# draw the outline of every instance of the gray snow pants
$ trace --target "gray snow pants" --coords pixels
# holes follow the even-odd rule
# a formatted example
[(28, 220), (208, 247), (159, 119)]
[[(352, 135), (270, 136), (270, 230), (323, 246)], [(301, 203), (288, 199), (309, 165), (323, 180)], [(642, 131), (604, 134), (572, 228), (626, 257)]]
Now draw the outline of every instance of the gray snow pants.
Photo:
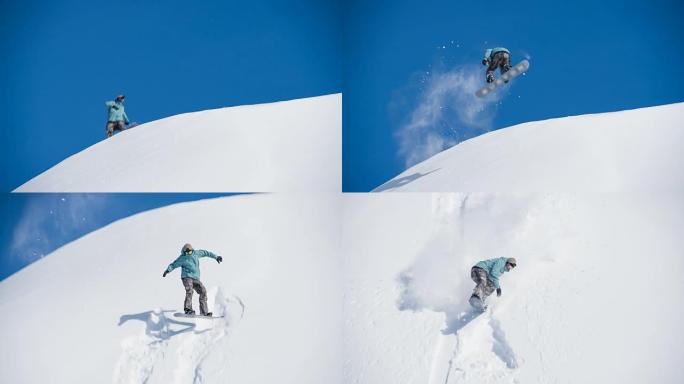
[(208, 313), (207, 300), (207, 293), (206, 289), (202, 283), (198, 280), (191, 278), (182, 278), (182, 282), (186, 292), (184, 304), (184, 310), (192, 310), (192, 304), (193, 290), (197, 292), (201, 296), (199, 297), (200, 307), (200, 312), (203, 316)]
[(106, 126), (106, 133), (107, 137), (112, 137), (115, 131), (122, 131), (126, 129), (124, 121), (117, 121), (113, 122), (108, 122)]
[(473, 291), (473, 295), (475, 295), (483, 301), (497, 289), (492, 282), (488, 279), (488, 273), (484, 269), (477, 267), (472, 267), (471, 272), (471, 277), (473, 281), (477, 284)]
[(493, 78), (493, 74), (497, 67), (500, 68), (501, 75), (505, 73), (511, 68), (510, 60), (510, 56), (508, 53), (501, 51), (503, 52), (496, 52), (491, 59), (487, 68), (486, 77), (489, 78)]

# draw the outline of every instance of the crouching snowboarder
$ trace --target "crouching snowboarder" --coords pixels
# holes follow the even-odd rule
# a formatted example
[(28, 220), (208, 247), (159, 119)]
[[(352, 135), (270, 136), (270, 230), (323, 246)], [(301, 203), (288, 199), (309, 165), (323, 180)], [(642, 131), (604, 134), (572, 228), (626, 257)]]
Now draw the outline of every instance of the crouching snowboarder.
[(503, 273), (508, 272), (515, 268), (517, 263), (515, 258), (507, 258), (502, 257), (498, 258), (481, 261), (471, 268), (471, 278), (477, 284), (469, 301), (471, 305), (476, 308), (482, 310), (486, 310), (485, 300), (489, 296), (496, 290), (497, 296), (501, 296), (502, 292), (500, 285), (499, 280)]
[(125, 95), (118, 95), (114, 101), (109, 101), (105, 103), (107, 108), (108, 116), (108, 121), (106, 127), (106, 134), (108, 138), (114, 135), (114, 131), (121, 131), (125, 130), (130, 123), (129, 119), (125, 112), (124, 103)]
[(502, 75), (508, 71), (511, 67), (511, 61), (510, 52), (508, 49), (501, 47), (497, 47), (492, 49), (487, 49), (483, 59), (482, 64), (487, 66), (486, 77), (486, 82), (491, 84), (494, 80), (494, 73), (498, 67)]
[(181, 277), (185, 292), (184, 310), (186, 315), (194, 315), (195, 311), (192, 308), (192, 302), (193, 290), (197, 292), (200, 296), (199, 300), (200, 304), (200, 314), (203, 316), (212, 316), (212, 312), (208, 312), (207, 301), (207, 293), (206, 289), (200, 280), (199, 258), (204, 257), (209, 257), (215, 259), (219, 264), (223, 261), (222, 257), (205, 250), (194, 250), (190, 244), (185, 244), (182, 249), (181, 254), (176, 260), (167, 267), (163, 274), (164, 277), (176, 268), (180, 267), (182, 270)]

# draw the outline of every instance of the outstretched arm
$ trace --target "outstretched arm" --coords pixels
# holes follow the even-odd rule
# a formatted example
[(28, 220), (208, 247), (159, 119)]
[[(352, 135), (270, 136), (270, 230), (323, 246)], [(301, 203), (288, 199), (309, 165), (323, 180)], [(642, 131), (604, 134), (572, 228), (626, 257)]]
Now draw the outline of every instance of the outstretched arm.
[(197, 253), (199, 258), (204, 257), (209, 257), (214, 259), (217, 260), (218, 263), (221, 263), (223, 260), (224, 259), (220, 256), (213, 253), (209, 251), (203, 250), (195, 250), (196, 254)]
[(164, 277), (169, 273), (180, 266), (179, 261), (179, 259), (176, 259), (174, 262), (169, 265), (165, 271), (164, 270), (163, 277)]
[(195, 254), (196, 252), (199, 258), (204, 257), (210, 257), (216, 259), (217, 256), (213, 253), (209, 251), (203, 250), (195, 250)]
[(128, 118), (126, 113), (124, 110), (123, 115), (124, 119), (126, 124), (130, 123), (129, 118)]

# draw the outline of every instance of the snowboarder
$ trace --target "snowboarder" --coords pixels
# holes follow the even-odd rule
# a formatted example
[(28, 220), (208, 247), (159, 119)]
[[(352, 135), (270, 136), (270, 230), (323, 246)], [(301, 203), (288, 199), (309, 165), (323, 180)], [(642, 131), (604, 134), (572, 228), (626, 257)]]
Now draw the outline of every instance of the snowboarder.
[(191, 244), (185, 244), (181, 251), (181, 255), (172, 263), (166, 269), (163, 274), (164, 277), (176, 268), (182, 267), (181, 279), (185, 290), (184, 312), (188, 315), (194, 315), (195, 311), (192, 308), (193, 289), (200, 295), (200, 312), (202, 316), (212, 316), (212, 312), (208, 312), (207, 301), (207, 293), (206, 289), (200, 280), (199, 258), (204, 257), (210, 257), (214, 259), (219, 263), (223, 261), (222, 257), (205, 250), (194, 250)]
[(471, 268), (471, 278), (477, 284), (469, 301), (473, 306), (483, 310), (486, 309), (485, 299), (496, 290), (497, 296), (501, 296), (502, 292), (499, 281), (500, 276), (505, 272), (511, 271), (511, 269), (515, 268), (517, 263), (515, 258), (507, 258), (502, 257), (481, 261)]
[(502, 75), (508, 71), (511, 67), (510, 51), (503, 47), (497, 47), (492, 49), (487, 49), (483, 59), (482, 64), (487, 66), (486, 77), (486, 82), (491, 84), (494, 80), (494, 73), (498, 66)]
[(114, 131), (121, 131), (125, 130), (130, 123), (125, 111), (123, 102), (124, 103), (125, 95), (118, 95), (114, 101), (109, 101), (105, 103), (107, 108), (108, 114), (108, 121), (106, 127), (106, 134), (109, 139), (114, 133)]

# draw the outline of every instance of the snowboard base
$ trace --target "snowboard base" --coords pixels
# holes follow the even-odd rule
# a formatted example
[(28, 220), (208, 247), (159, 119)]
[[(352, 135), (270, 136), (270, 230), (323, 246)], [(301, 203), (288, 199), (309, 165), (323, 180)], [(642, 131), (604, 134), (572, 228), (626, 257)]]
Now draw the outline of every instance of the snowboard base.
[(198, 314), (192, 315), (191, 315), (183, 313), (173, 313), (174, 317), (193, 318), (212, 319), (216, 319), (225, 317), (223, 316), (214, 316), (216, 315), (211, 316), (197, 315)]
[(469, 300), (470, 305), (474, 308), (478, 310), (483, 312), (487, 310), (487, 306), (481, 299), (474, 295), (472, 295)]
[(529, 69), (529, 61), (525, 59), (513, 67), (493, 82), (488, 84), (476, 92), (475, 95), (479, 97), (483, 97), (492, 92), (497, 88), (501, 86), (509, 81), (514, 78), (525, 72)]

